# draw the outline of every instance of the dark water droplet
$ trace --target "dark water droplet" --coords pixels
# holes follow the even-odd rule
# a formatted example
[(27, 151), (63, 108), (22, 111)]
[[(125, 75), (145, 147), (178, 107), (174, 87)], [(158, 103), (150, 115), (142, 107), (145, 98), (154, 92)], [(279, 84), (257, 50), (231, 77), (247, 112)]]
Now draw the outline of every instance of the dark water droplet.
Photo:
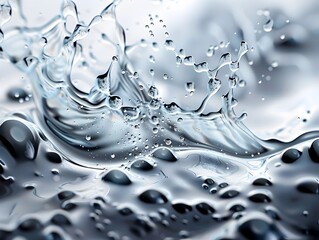
[(238, 212), (246, 210), (245, 209), (245, 207), (239, 204), (236, 204), (232, 206), (229, 210), (234, 212)]
[(265, 213), (273, 219), (276, 220), (280, 220), (280, 218), (278, 214), (275, 210), (268, 208), (266, 208), (265, 211)]
[(119, 185), (130, 185), (132, 183), (130, 179), (128, 178), (126, 174), (119, 170), (111, 170), (101, 179), (106, 182), (110, 182)]
[(253, 181), (255, 182), (251, 183), (256, 186), (272, 186), (272, 182), (271, 182), (267, 179), (263, 178), (259, 178)]
[(281, 234), (270, 224), (265, 221), (258, 219), (253, 219), (245, 222), (239, 227), (239, 232), (248, 239), (281, 239)]
[(159, 148), (153, 152), (153, 157), (163, 160), (170, 162), (174, 162), (178, 160), (177, 159), (169, 149), (165, 148)]
[(31, 160), (35, 159), (37, 153), (38, 145), (38, 138), (34, 137), (32, 133), (28, 127), (22, 123), (16, 120), (6, 120), (0, 127), (0, 140), (5, 146), (11, 154), (14, 157), (18, 160), (25, 160), (26, 158)]
[(21, 98), (24, 102), (24, 100), (29, 98), (29, 95), (24, 89), (15, 87), (13, 88), (12, 88), (8, 91), (7, 95), (10, 100), (14, 101), (19, 102)]
[(58, 164), (62, 162), (60, 155), (54, 152), (47, 152), (46, 155), (46, 157), (50, 162)]
[(164, 204), (168, 202), (168, 201), (167, 197), (158, 191), (154, 190), (151, 189), (146, 191), (141, 194), (140, 193), (139, 199), (142, 201), (146, 203), (155, 204)]
[(62, 226), (70, 226), (71, 224), (70, 220), (65, 216), (62, 214), (56, 214), (56, 215), (52, 217), (51, 222), (57, 225)]
[(148, 221), (141, 218), (138, 218), (135, 220), (135, 224), (141, 227), (147, 232), (149, 232), (153, 230), (153, 229), (149, 222)]
[(131, 232), (133, 233), (140, 238), (144, 238), (149, 233), (153, 230), (153, 228), (149, 222), (143, 219), (139, 218), (138, 218), (134, 221), (134, 225), (135, 226), (131, 227)]
[(0, 180), (0, 199), (6, 196), (10, 195), (11, 191), (9, 184), (9, 182), (5, 180), (1, 177)]
[(0, 174), (3, 174), (4, 172), (3, 166), (0, 164)]
[(27, 186), (25, 186), (26, 191), (27, 190), (31, 190), (35, 189), (35, 186), (29, 185)]
[(138, 170), (144, 171), (148, 171), (153, 169), (153, 166), (151, 164), (144, 160), (138, 160), (134, 162), (131, 166), (131, 168)]
[(64, 192), (60, 192), (58, 195), (58, 197), (61, 201), (68, 200), (74, 197), (75, 195), (76, 194), (71, 191), (62, 191)]
[(312, 160), (315, 162), (319, 163), (319, 139), (318, 139), (314, 141), (311, 146), (309, 150), (309, 154)]
[(204, 183), (208, 185), (213, 185), (215, 183), (213, 179), (209, 178), (205, 179)]
[(217, 189), (216, 188), (212, 188), (211, 190), (210, 188), (210, 193), (214, 194), (217, 193)]
[(134, 213), (131, 209), (126, 207), (127, 208), (123, 208), (119, 210), (119, 213), (124, 216), (132, 215)]
[(42, 225), (39, 220), (35, 219), (28, 219), (24, 221), (19, 225), (19, 229), (23, 231), (33, 231), (38, 230), (42, 228)]
[(102, 206), (100, 202), (94, 202), (92, 205), (92, 207), (96, 210), (101, 210), (102, 208)]
[(59, 233), (55, 232), (53, 232), (49, 233), (46, 237), (46, 240), (64, 240), (64, 239)]
[(220, 183), (219, 186), (220, 188), (224, 188), (228, 186), (228, 184), (226, 183)]
[(175, 203), (177, 204), (173, 204), (172, 206), (175, 211), (179, 213), (184, 214), (189, 212), (192, 211), (192, 207), (186, 204), (182, 203)]
[(233, 198), (239, 195), (241, 193), (235, 190), (229, 190), (225, 192), (219, 197), (223, 199), (228, 199)]
[(308, 181), (304, 181), (298, 184), (297, 188), (298, 190), (299, 191), (303, 193), (315, 194), (319, 194), (319, 185), (317, 181), (313, 180), (306, 180)]
[(206, 203), (202, 202), (204, 203), (200, 203), (195, 206), (196, 208), (201, 214), (206, 215), (211, 214), (215, 212), (215, 209)]
[(72, 211), (73, 210), (78, 206), (74, 203), (65, 203), (67, 204), (63, 205), (62, 209), (66, 210), (67, 211)]
[(253, 201), (251, 202), (262, 203), (267, 203), (271, 202), (271, 201), (270, 197), (263, 193), (258, 193), (251, 195), (249, 198), (249, 200)]
[(301, 154), (301, 152), (296, 149), (290, 149), (288, 150), (284, 153), (282, 157), (282, 161), (285, 163), (293, 163), (300, 158)]

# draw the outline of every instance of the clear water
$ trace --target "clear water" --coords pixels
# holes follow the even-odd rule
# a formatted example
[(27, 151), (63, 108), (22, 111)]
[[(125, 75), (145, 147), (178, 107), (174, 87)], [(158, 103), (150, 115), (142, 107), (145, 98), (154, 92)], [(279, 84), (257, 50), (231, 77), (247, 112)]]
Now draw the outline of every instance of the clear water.
[(252, 6), (243, 0), (236, 3), (209, 1), (116, 1), (89, 3), (85, 1), (27, 2), (6, 0), (0, 4), (0, 67), (2, 85), (0, 139), (0, 239), (286, 239), (315, 239), (319, 234), (319, 212), (317, 206), (319, 187), (319, 130), (317, 67), (319, 26), (317, 22), (319, 5), (314, 1), (290, 4), (286, 0), (280, 3), (264, 1)]

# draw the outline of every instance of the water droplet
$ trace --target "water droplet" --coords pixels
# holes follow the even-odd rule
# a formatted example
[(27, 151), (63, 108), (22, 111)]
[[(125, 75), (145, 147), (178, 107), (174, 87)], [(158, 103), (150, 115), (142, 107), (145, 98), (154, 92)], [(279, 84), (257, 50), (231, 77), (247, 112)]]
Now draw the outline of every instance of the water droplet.
[(104, 176), (102, 178), (103, 181), (110, 182), (119, 185), (129, 185), (131, 184), (131, 180), (128, 178), (126, 174), (119, 170), (111, 170)]
[(49, 161), (52, 163), (56, 163), (57, 164), (62, 163), (62, 161), (60, 155), (54, 152), (47, 152), (46, 155), (46, 157), (48, 160)]
[(121, 97), (117, 96), (110, 96), (109, 99), (109, 104), (110, 108), (115, 109), (120, 109), (122, 106), (123, 105)]
[(265, 221), (260, 219), (252, 219), (245, 222), (239, 226), (239, 232), (248, 239), (265, 239), (272, 238), (273, 235), (275, 239), (279, 239), (281, 236), (277, 230), (271, 225)]
[(54, 215), (51, 220), (52, 223), (62, 227), (65, 226), (70, 226), (71, 224), (70, 220), (65, 216), (63, 214), (59, 214), (59, 213), (55, 215)]
[(314, 162), (319, 163), (319, 139), (318, 139), (314, 141), (311, 146), (309, 150), (309, 154), (311, 158)]
[(215, 212), (215, 209), (206, 203), (202, 202), (204, 203), (200, 203), (195, 206), (196, 208), (201, 214), (206, 215), (211, 214)]
[(19, 121), (15, 120), (8, 120), (3, 122), (0, 128), (0, 136), (3, 142), (13, 156), (20, 160), (27, 158), (33, 160), (36, 156), (37, 151), (38, 147), (38, 138), (35, 136), (33, 134), (28, 127)]
[(235, 197), (239, 195), (240, 193), (238, 191), (234, 190), (228, 190), (219, 196), (223, 199), (230, 199)]
[(152, 155), (153, 155), (153, 157), (166, 161), (170, 162), (174, 162), (178, 160), (177, 159), (169, 149), (165, 148), (159, 148), (155, 150)]
[(42, 225), (40, 221), (36, 219), (31, 218), (31, 219), (24, 220), (19, 226), (20, 230), (27, 232), (31, 231), (40, 230), (42, 227)]
[(252, 195), (249, 198), (249, 200), (253, 201), (251, 202), (262, 203), (267, 203), (271, 202), (271, 201), (270, 197), (263, 193), (256, 193)]
[(174, 51), (175, 50), (174, 46), (174, 42), (171, 40), (166, 40), (164, 44), (164, 45), (167, 50)]
[(272, 184), (268, 179), (262, 178), (257, 178), (252, 184), (256, 186), (272, 186)]
[(74, 193), (71, 191), (63, 191), (59, 193), (58, 194), (57, 196), (59, 200), (63, 201), (68, 200), (74, 197), (75, 197), (75, 193)]
[(87, 141), (90, 141), (91, 140), (91, 136), (87, 135), (86, 138)]
[(282, 161), (285, 163), (293, 163), (299, 159), (301, 155), (301, 152), (296, 149), (290, 149), (288, 150), (284, 153), (282, 157)]
[(184, 65), (191, 66), (195, 65), (194, 64), (194, 61), (192, 56), (188, 56), (184, 57)]
[(278, 62), (274, 61), (271, 63), (271, 65), (274, 69), (275, 68), (279, 66)]
[(313, 180), (306, 180), (302, 182), (297, 185), (297, 190), (303, 193), (315, 194), (319, 194), (319, 185), (317, 181)]
[(154, 98), (158, 96), (158, 90), (155, 86), (151, 86), (149, 89), (148, 94), (149, 96)]
[(148, 171), (153, 169), (153, 166), (151, 164), (144, 160), (136, 160), (131, 166), (131, 168), (138, 170), (144, 171)]
[(263, 28), (265, 32), (269, 32), (272, 31), (274, 23), (272, 19), (268, 19), (264, 25)]
[(184, 214), (192, 211), (192, 207), (186, 204), (182, 203), (175, 203), (177, 204), (173, 204), (172, 206), (175, 211), (181, 214)]
[(150, 189), (152, 190), (147, 190), (141, 194), (139, 195), (139, 199), (144, 202), (146, 203), (153, 204), (164, 204), (168, 202), (168, 201), (167, 197), (158, 191), (156, 190), (154, 190)]

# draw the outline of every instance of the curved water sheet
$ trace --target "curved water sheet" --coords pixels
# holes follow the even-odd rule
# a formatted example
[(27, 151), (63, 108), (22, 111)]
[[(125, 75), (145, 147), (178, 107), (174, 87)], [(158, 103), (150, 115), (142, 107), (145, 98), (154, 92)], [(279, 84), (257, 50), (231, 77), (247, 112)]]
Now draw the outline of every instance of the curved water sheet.
[(261, 239), (316, 239), (319, 235), (319, 212), (317, 206), (319, 187), (319, 154), (318, 67), (319, 5), (316, 0), (299, 1), (260, 1), (256, 3), (246, 0), (235, 1), (154, 0), (74, 1), (2, 0), (0, 6), (0, 79), (1, 83), (0, 160), (0, 239)]

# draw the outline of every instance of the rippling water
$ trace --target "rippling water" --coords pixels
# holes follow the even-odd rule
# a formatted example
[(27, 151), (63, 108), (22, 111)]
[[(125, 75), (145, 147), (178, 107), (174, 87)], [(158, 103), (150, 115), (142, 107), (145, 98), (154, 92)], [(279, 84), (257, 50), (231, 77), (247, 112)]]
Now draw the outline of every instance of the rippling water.
[(318, 68), (319, 4), (315, 1), (262, 1), (255, 3), (243, 0), (234, 2), (179, 0), (135, 1), (124, 0), (104, 1), (38, 1), (2, 0), (0, 7), (0, 73), (1, 84), (0, 167), (0, 239), (249, 239), (316, 239), (319, 235), (319, 212), (317, 206), (319, 190), (319, 155)]

